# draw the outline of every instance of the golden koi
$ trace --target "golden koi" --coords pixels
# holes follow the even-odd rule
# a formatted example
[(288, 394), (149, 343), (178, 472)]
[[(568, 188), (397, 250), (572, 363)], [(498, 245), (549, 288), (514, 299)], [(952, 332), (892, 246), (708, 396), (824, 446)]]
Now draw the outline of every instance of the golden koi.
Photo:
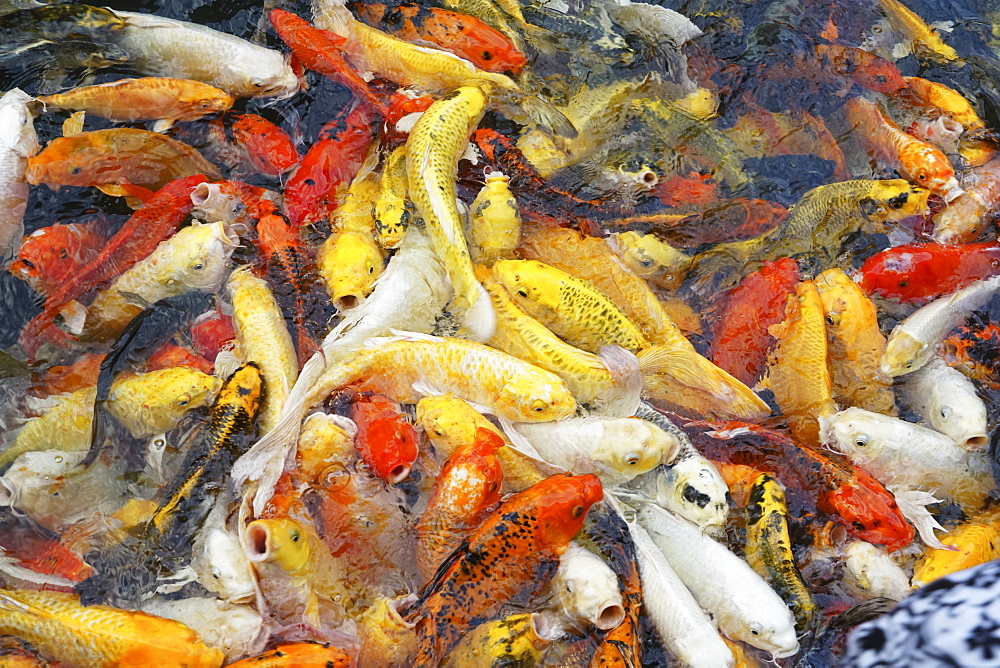
[(520, 239), (521, 220), (516, 201), (509, 188), (509, 178), (498, 171), (487, 175), (485, 184), (471, 206), (468, 225), (470, 248), (474, 262), (492, 265), (497, 259), (513, 257), (513, 250), (518, 246)]
[(400, 146), (393, 150), (386, 159), (380, 179), (378, 195), (375, 200), (374, 222), (377, 242), (383, 249), (394, 249), (398, 248), (409, 225), (411, 213), (406, 201), (407, 191), (406, 146)]

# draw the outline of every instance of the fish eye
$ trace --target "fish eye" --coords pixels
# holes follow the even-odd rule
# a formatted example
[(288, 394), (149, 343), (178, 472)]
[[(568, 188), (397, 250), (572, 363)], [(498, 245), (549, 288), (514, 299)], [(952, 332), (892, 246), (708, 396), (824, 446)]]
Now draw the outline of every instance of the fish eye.
[(917, 173), (916, 180), (920, 181), (924, 181), (927, 179), (927, 175), (922, 172), (918, 174)]
[(864, 435), (860, 435), (856, 437), (854, 442), (856, 446), (861, 447), (866, 447), (868, 443), (868, 437)]
[(943, 419), (947, 419), (950, 415), (951, 413), (951, 409), (949, 406), (945, 406), (940, 409), (940, 414)]
[(900, 281), (899, 283), (899, 287), (903, 288), (908, 287), (908, 281)]
[(883, 30), (881, 26), (873, 26), (872, 31), (875, 34), (880, 34), (884, 31)]
[(488, 61), (492, 59), (492, 55), (489, 51), (486, 51), (482, 52), (481, 57), (484, 61)]
[(368, 273), (371, 274), (374, 272), (374, 265), (370, 265), (372, 266), (369, 266)]
[(193, 266), (193, 270), (198, 271), (204, 269), (205, 265), (202, 263), (198, 263)]
[(910, 368), (913, 366), (913, 361), (911, 360), (906, 363), (905, 368), (909, 369)]
[(260, 89), (264, 88), (264, 86), (263, 82), (257, 81), (256, 80), (253, 84), (254, 87)]
[(835, 321), (834, 317), (831, 315), (827, 315), (825, 320), (827, 324), (832, 326), (836, 324)]
[(522, 297), (528, 298), (528, 293), (525, 289), (521, 288), (521, 289), (516, 290), (516, 294)]
[(70, 170), (71, 175), (79, 175), (83, 169), (79, 166), (75, 167)]
[(290, 535), (291, 540), (294, 542), (298, 542), (300, 538), (300, 533), (297, 531), (293, 531)]
[(60, 251), (60, 259), (64, 260), (68, 259), (68, 252), (65, 248)]
[(182, 395), (182, 396), (178, 398), (178, 402), (177, 402), (179, 406), (187, 406), (190, 401), (190, 397), (186, 395)]
[(649, 268), (653, 266), (653, 260), (649, 259), (643, 259), (639, 261), (640, 265), (644, 268)]
[(577, 505), (571, 510), (571, 514), (572, 518), (579, 518), (583, 513), (583, 509), (582, 505)]
[(211, 101), (209, 100), (202, 100), (199, 106), (203, 109), (207, 109), (211, 107)]
[(885, 75), (876, 75), (874, 78), (876, 82), (881, 83), (885, 83), (887, 79)]
[(856, 520), (852, 522), (852, 526), (857, 530), (860, 531), (864, 531), (866, 528), (864, 524), (859, 521)]
[(540, 399), (536, 399), (531, 406), (532, 410), (539, 413), (544, 411), (546, 407), (546, 403)]
[(639, 463), (641, 458), (635, 453), (631, 453), (625, 457), (625, 463), (629, 466), (635, 466)]

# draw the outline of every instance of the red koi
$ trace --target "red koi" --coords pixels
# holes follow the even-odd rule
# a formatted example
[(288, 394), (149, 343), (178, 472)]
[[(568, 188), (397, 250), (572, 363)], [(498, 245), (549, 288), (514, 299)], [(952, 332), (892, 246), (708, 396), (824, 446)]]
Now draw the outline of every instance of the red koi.
[(44, 296), (52, 294), (72, 276), (95, 259), (107, 237), (99, 231), (99, 225), (95, 223), (80, 224), (59, 224), (39, 229), (27, 236), (17, 256), (7, 269), (10, 273), (28, 283), (35, 291)]
[(509, 498), (499, 506), (441, 566), (406, 614), (415, 625), (419, 645), (414, 666), (436, 666), (468, 631), (480, 624), (497, 618), (505, 605), (528, 606), (556, 572), (561, 555), (582, 525), (591, 506), (603, 497), (601, 483), (595, 475), (556, 474)]
[(487, 71), (517, 73), (525, 66), (527, 60), (523, 53), (516, 48), (507, 37), (480, 19), (472, 16), (434, 7), (424, 7), (414, 4), (403, 4), (388, 9), (386, 5), (374, 3), (365, 4), (357, 3), (359, 20), (406, 41), (415, 43), (428, 42), (469, 61), (479, 68)]
[(882, 251), (868, 258), (859, 271), (856, 279), (859, 286), (870, 294), (875, 294), (898, 301), (921, 304), (956, 291), (972, 282), (1000, 274), (1000, 246), (995, 243), (979, 243), (956, 246), (927, 243), (897, 246)]
[(240, 146), (256, 169), (264, 176), (278, 177), (298, 165), (300, 157), (290, 136), (280, 127), (260, 116), (252, 114), (240, 114), (230, 127), (234, 142)]
[(854, 83), (869, 90), (889, 95), (909, 86), (896, 67), (889, 61), (859, 48), (834, 44), (816, 44), (815, 50), (823, 69), (832, 74), (850, 79)]
[(214, 363), (182, 346), (168, 342), (150, 357), (146, 367), (147, 372), (181, 366), (188, 366), (207, 374), (213, 374)]
[(718, 201), (718, 184), (711, 180), (711, 175), (692, 172), (687, 175), (674, 174), (667, 178), (660, 181), (652, 190), (652, 194), (659, 198), (663, 206), (672, 207), (705, 206)]
[(384, 121), (388, 140), (394, 142), (404, 140), (408, 135), (412, 122), (405, 127), (400, 127), (400, 121), (412, 114), (418, 114), (427, 110), (437, 99), (428, 95), (419, 96), (402, 89), (392, 94), (390, 98), (387, 113)]
[(58, 536), (50, 533), (44, 529), (24, 526), (13, 519), (4, 521), (0, 527), (0, 549), (9, 556), (17, 558), (22, 566), (37, 573), (58, 576), (74, 582), (81, 582), (89, 576), (92, 570), (80, 556), (61, 543)]
[(350, 408), (349, 417), (356, 423), (358, 430), (355, 442), (359, 455), (375, 476), (387, 483), (394, 484), (406, 479), (409, 475), (418, 453), (418, 436), (415, 429), (397, 403), (386, 397), (376, 394), (363, 394), (353, 401)]
[(432, 576), (440, 563), (460, 545), (467, 535), (481, 520), (487, 509), (499, 502), (503, 475), (501, 463), (495, 452), (505, 444), (499, 435), (483, 427), (478, 427), (474, 442), (461, 447), (447, 460), (436, 480), (427, 506), (416, 527), (418, 569), (425, 581)]
[(268, 15), (271, 22), (282, 41), (291, 49), (294, 56), (303, 66), (320, 74), (346, 87), (373, 109), (384, 115), (386, 109), (384, 104), (372, 93), (364, 79), (346, 62), (339, 47), (345, 42), (344, 38), (328, 31), (318, 29), (302, 18), (290, 12), (279, 9), (272, 9)]
[(212, 316), (193, 325), (189, 330), (192, 343), (196, 351), (202, 356), (213, 363), (219, 351), (227, 344), (235, 340), (235, 333), (232, 318), (217, 310)]
[(55, 326), (54, 319), (64, 305), (80, 296), (99, 283), (113, 279), (150, 254), (159, 243), (175, 233), (192, 209), (191, 194), (196, 187), (207, 180), (204, 175), (194, 174), (171, 182), (162, 187), (142, 208), (134, 213), (108, 242), (96, 258), (69, 278), (59, 289), (47, 298), (44, 310), (23, 328), (18, 342), (32, 360), (43, 341), (43, 333), (55, 338), (53, 342), (64, 342), (68, 336)]
[(855, 537), (876, 544), (884, 545), (891, 552), (910, 544), (914, 536), (914, 529), (904, 518), (892, 494), (877, 480), (862, 469), (854, 466), (846, 457), (795, 441), (781, 433), (748, 423), (734, 422), (717, 423), (693, 422), (686, 425), (697, 430), (688, 432), (695, 446), (708, 458), (734, 464), (741, 464), (771, 473), (787, 489), (790, 503), (794, 502), (804, 509), (791, 514), (798, 518), (818, 510), (835, 518)]
[(784, 320), (786, 300), (793, 293), (800, 277), (797, 262), (789, 258), (783, 258), (774, 262), (767, 263), (759, 270), (748, 275), (735, 287), (722, 297), (714, 308), (718, 316), (713, 325), (712, 362), (750, 387), (760, 379), (766, 367), (767, 355), (775, 340), (768, 332), (768, 327)]
[(314, 223), (327, 218), (338, 207), (337, 187), (354, 179), (372, 142), (378, 124), (372, 114), (361, 105), (357, 105), (323, 127), (320, 132), (320, 139), (311, 146), (298, 167), (289, 179), (284, 190), (285, 204), (290, 223), (296, 227), (306, 223)]

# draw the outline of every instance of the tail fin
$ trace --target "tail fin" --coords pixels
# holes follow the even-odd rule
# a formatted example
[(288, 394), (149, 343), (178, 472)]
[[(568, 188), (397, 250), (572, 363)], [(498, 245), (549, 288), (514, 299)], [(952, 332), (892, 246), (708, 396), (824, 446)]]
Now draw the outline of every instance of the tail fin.
[(628, 417), (634, 415), (640, 404), (643, 387), (643, 379), (638, 359), (633, 353), (619, 346), (603, 346), (598, 355), (610, 374), (616, 390), (612, 396), (603, 396), (593, 402), (599, 405), (600, 412), (611, 417)]
[(492, 302), (486, 290), (480, 284), (476, 283), (477, 293), (471, 307), (466, 310), (463, 316), (463, 332), (470, 338), (478, 342), (484, 343), (492, 338), (495, 332), (497, 323), (496, 316)]

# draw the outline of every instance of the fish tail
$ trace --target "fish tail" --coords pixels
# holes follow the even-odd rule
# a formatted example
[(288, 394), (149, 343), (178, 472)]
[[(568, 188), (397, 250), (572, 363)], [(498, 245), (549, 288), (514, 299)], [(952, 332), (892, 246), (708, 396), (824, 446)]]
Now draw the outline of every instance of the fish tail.
[(319, 28), (333, 32), (343, 37), (351, 33), (350, 27), (354, 19), (343, 0), (321, 0), (313, 3), (314, 25)]
[(485, 342), (491, 339), (495, 333), (497, 322), (493, 305), (488, 293), (480, 284), (475, 283), (475, 297), (468, 309), (464, 312), (463, 321), (463, 328), (474, 341)]
[(615, 404), (613, 414), (624, 417), (634, 415), (640, 403), (643, 387), (643, 379), (639, 362), (635, 354), (617, 345), (602, 347), (599, 353), (599, 357), (611, 376), (612, 381), (616, 389), (615, 396), (601, 399), (608, 403)]
[(719, 419), (760, 420), (771, 414), (768, 405), (748, 387), (694, 351), (660, 346), (653, 346), (638, 353), (639, 364), (647, 393), (651, 396), (696, 413), (713, 415)]

